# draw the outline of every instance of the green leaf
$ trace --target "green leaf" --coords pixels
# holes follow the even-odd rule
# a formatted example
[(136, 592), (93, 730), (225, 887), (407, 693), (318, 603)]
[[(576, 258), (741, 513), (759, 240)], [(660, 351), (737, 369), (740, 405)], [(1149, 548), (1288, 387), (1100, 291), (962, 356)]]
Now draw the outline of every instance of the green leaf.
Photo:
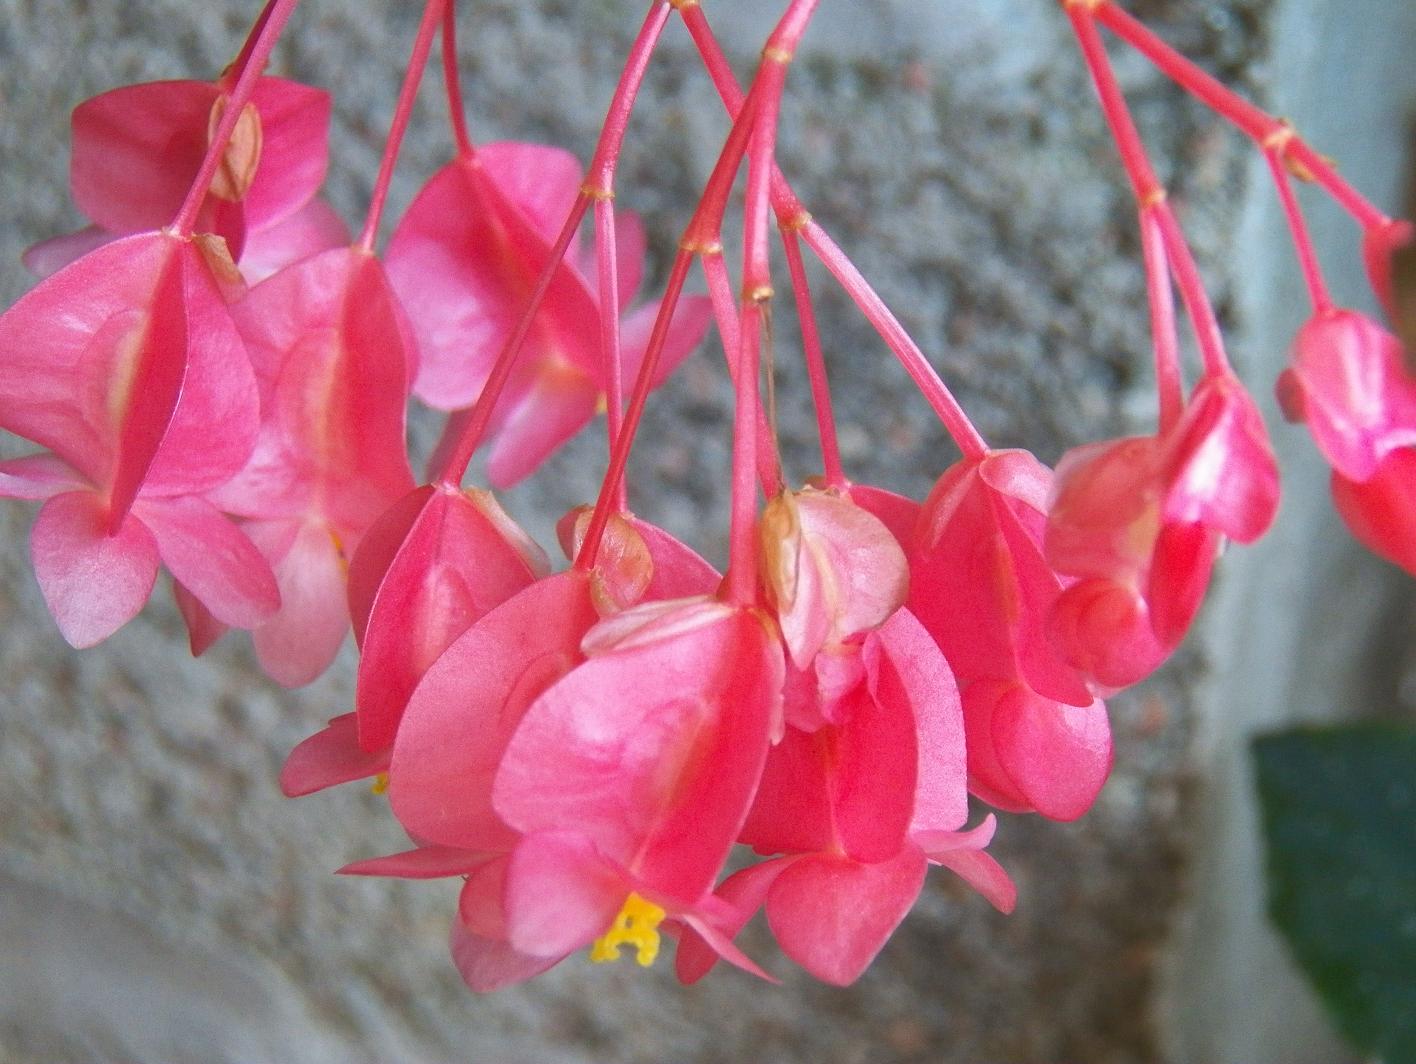
[(1360, 1049), (1393, 1064), (1416, 1064), (1416, 730), (1386, 725), (1358, 725), (1335, 728), (1300, 730), (1258, 738), (1253, 744), (1268, 856), (1269, 912), (1345, 1037)]

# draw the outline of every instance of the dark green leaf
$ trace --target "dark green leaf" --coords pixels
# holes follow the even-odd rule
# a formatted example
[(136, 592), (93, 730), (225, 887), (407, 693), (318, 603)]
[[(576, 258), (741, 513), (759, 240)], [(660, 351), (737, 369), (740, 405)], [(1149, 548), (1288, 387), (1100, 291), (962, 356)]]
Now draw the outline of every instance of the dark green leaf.
[(1268, 855), (1269, 912), (1345, 1036), (1362, 1051), (1378, 1055), (1389, 1064), (1416, 1064), (1416, 730), (1384, 725), (1359, 725), (1338, 728), (1301, 730), (1260, 738), (1253, 743)]

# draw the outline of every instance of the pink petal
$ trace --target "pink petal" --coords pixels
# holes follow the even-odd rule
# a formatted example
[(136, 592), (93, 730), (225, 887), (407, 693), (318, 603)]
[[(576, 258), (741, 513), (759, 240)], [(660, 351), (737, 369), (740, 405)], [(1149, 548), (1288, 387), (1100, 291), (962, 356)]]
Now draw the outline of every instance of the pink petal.
[(476, 165), (483, 167), (502, 195), (517, 208), (539, 237), (549, 246), (555, 242), (563, 227), (583, 182), (584, 170), (574, 154), (559, 147), (527, 142), (502, 141), (485, 144), (477, 149)]
[[(682, 296), (676, 307), (652, 381), (652, 387), (660, 387), (701, 341), (712, 318), (711, 302), (707, 296)], [(659, 302), (654, 302), (643, 306), (628, 314), (621, 323), (622, 374), (627, 394), (637, 376), (647, 351), (654, 323), (659, 311)]]
[(772, 984), (781, 982), (765, 971), (735, 945), (732, 939), (717, 927), (699, 915), (690, 912), (681, 915), (680, 919), (688, 927), (718, 956), (744, 971)]
[(738, 836), (738, 841), (760, 854), (817, 852), (832, 849), (836, 843), (832, 816), (830, 758), (837, 744), (834, 728), (823, 728), (809, 734), (795, 727), (787, 727), (783, 736), (770, 750), (749, 814)]
[(1405, 448), (1389, 454), (1367, 482), (1350, 481), (1334, 470), (1331, 480), (1332, 492), (1336, 508), (1354, 536), (1373, 552), (1416, 576), (1416, 449)]
[(1165, 525), (1157, 538), (1147, 593), (1151, 622), (1161, 646), (1173, 648), (1182, 641), (1203, 600), (1213, 566), (1218, 557), (1222, 543), (1218, 533), (1202, 525)]
[(881, 521), (907, 552), (913, 548), (914, 534), (922, 506), (913, 499), (876, 487), (864, 485), (851, 485), (847, 491), (851, 500)]
[(497, 940), (506, 940), (505, 888), (507, 872), (510, 864), (510, 851), (491, 858), (469, 873), (459, 894), (458, 915), (466, 929), (478, 935)]
[(380, 876), (414, 879), (431, 879), (467, 874), (487, 863), (488, 856), (453, 847), (423, 845), (414, 849), (395, 854), (353, 862), (339, 869), (337, 873), (347, 875)]
[(1050, 633), (1069, 663), (1089, 677), (1101, 688), (1113, 691), (1138, 683), (1161, 665), (1175, 647), (1160, 643), (1145, 601), (1132, 589), (1104, 579), (1086, 579), (1073, 584), (1058, 597), (1049, 616)]
[(927, 866), (923, 853), (909, 846), (891, 860), (869, 865), (834, 856), (814, 855), (800, 859), (779, 875), (767, 895), (766, 910), (770, 926), (784, 953), (816, 977), (834, 985), (847, 986), (859, 978), (912, 907), (922, 886)]
[(961, 689), (961, 701), (964, 714), (967, 743), (968, 792), (1002, 811), (1023, 813), (1032, 811), (1031, 804), (1001, 764), (994, 736), (994, 726), (999, 707), (1011, 696), (1018, 685), (1016, 681), (987, 681), (968, 682)]
[(116, 234), (97, 226), (89, 226), (75, 232), (59, 236), (37, 243), (26, 249), (22, 255), (22, 261), (27, 270), (40, 279), (47, 277), (101, 246), (115, 239)]
[[(493, 788), (494, 806), (509, 825), (526, 832), (563, 828), (583, 832), (606, 858), (624, 865), (650, 892), (692, 903), (708, 891), (742, 825), (763, 767), (772, 720), (780, 711), (782, 664), (779, 646), (753, 614), (736, 609), (713, 623), (679, 631), (672, 613), (660, 623), (676, 634), (592, 657), (542, 694), (527, 712), (508, 747)], [(688, 599), (686, 611), (697, 612), (699, 604)]]
[(116, 531), (110, 533), (107, 506), (92, 492), (72, 492), (54, 496), (41, 508), (31, 534), (31, 555), (40, 590), (65, 639), (78, 649), (99, 643), (125, 624), (141, 610), (155, 582), (158, 563), (158, 546), (145, 525), (134, 516), (127, 517)]
[(324, 180), (328, 162), (328, 133), (332, 104), (329, 92), (280, 78), (261, 77), (251, 98), (260, 115), (262, 127), (261, 159), (256, 174), (242, 204), (252, 232), (268, 228), (294, 215), (314, 198)]
[(868, 697), (863, 689), (851, 700), (854, 704), (837, 730), (838, 742), (832, 760), (832, 804), (837, 837), (844, 854), (860, 862), (884, 861), (900, 853), (914, 811), (919, 757), (916, 741), (916, 722), (911, 701), (890, 684), (876, 684)]
[(280, 593), (270, 569), (263, 556), (234, 523), (208, 503), (196, 497), (142, 500), (135, 510), (154, 535), (162, 560), (173, 576), (219, 620), (236, 628), (253, 628), (270, 618), (280, 608)]
[(282, 269), (321, 252), (350, 243), (350, 233), (343, 219), (325, 200), (316, 198), (291, 215), (266, 228), (254, 230), (247, 235), (239, 267), (248, 284), (255, 285)]
[(391, 751), (366, 752), (358, 745), (356, 719), (352, 712), (332, 719), (326, 728), (305, 739), (292, 750), (281, 769), (279, 782), (282, 793), (288, 797), (299, 797), (342, 783), (374, 776), (389, 769)]
[(199, 600), (178, 581), (173, 581), (173, 598), (188, 630), (190, 654), (194, 657), (199, 657), (229, 631), (230, 627), (217, 619)]
[(559, 958), (590, 943), (607, 930), (631, 891), (621, 871), (601, 856), (587, 836), (571, 831), (549, 831), (527, 835), (513, 851), (506, 873), (505, 898), (508, 939), (514, 948), (528, 955)]
[[(403, 217), (389, 245), (386, 259), (389, 276), (405, 307), (416, 334), (421, 356), (415, 390), (421, 399), (438, 408), (455, 409), (471, 405), (524, 310), (526, 296), (549, 261), (549, 243), (482, 165), (459, 161), (446, 166), (427, 183)], [(547, 297), (532, 326), (518, 364), (523, 369), (562, 360), (593, 376), (600, 360), (594, 296), (568, 263), (554, 270)]]
[(915, 617), (903, 608), (867, 639), (866, 662), (875, 698), (883, 704), (909, 706), (915, 730), (912, 744), (919, 751), (910, 831), (928, 828), (953, 829), (967, 818), (967, 776), (965, 730), (961, 700), (953, 675), (941, 651)]
[[(647, 250), (647, 236), (642, 220), (636, 212), (618, 209), (615, 214), (615, 227), (616, 257), (618, 269), (617, 284), (617, 301), (622, 314), (632, 303), (642, 280), (644, 261)], [(599, 302), (598, 267), (594, 241), (583, 244), (572, 244), (572, 253), (569, 257), (576, 271)], [(554, 241), (558, 231), (549, 238)]]
[(386, 509), (414, 487), (406, 455), (407, 351), (399, 309), (377, 259), (347, 246), (309, 258), (256, 287), (235, 311), (261, 381), (265, 414), (255, 452), (243, 471), (215, 494), (221, 506), (252, 517), (318, 516), (355, 541)]
[(1236, 377), (1207, 378), (1197, 387), (1183, 418), (1166, 440), (1171, 466), (1163, 513), (1166, 523), (1201, 523), (1238, 542), (1250, 543), (1262, 536), (1276, 516), (1279, 494), (1278, 470), (1263, 420), (1253, 401)]
[(1010, 914), (1016, 906), (1017, 889), (1007, 872), (996, 860), (982, 851), (993, 838), (997, 819), (990, 813), (979, 826), (969, 831), (954, 833), (934, 833), (916, 836), (916, 841), (930, 861), (951, 869), (977, 890), (1001, 913)]
[(492, 808), (492, 782), (508, 741), (531, 702), (580, 660), (579, 641), (598, 617), (591, 600), (588, 578), (572, 570), (536, 582), (485, 615), (447, 648), (423, 677), (409, 702), (395, 739), (390, 792), (391, 808), (410, 834), (424, 840), (471, 849), (491, 850), (510, 847), (517, 838)]
[(1019, 684), (999, 704), (993, 717), (993, 737), (999, 763), (1031, 806), (1048, 819), (1067, 821), (1077, 819), (1091, 807), (1109, 774), (1114, 756), (1105, 705), (1099, 700), (1087, 707), (1076, 707), (1044, 699)]
[(1406, 372), (1400, 340), (1368, 317), (1349, 311), (1337, 311), (1310, 320), (1299, 333), (1293, 348), (1294, 373), (1302, 388), (1304, 416), (1319, 448), (1332, 466), (1351, 481), (1369, 480), (1384, 457), (1396, 448), (1416, 444), (1416, 381)]
[(631, 515), (628, 520), (644, 540), (653, 561), (653, 574), (643, 596), (648, 601), (713, 594), (721, 582), (721, 574), (690, 547), (663, 529)]
[(478, 936), (461, 925), (455, 918), (451, 930), (449, 947), (454, 964), (467, 986), (475, 992), (485, 993), (507, 988), (525, 981), (550, 969), (563, 960), (564, 956), (541, 957), (520, 953), (507, 942)]
[(220, 91), (214, 83), (194, 81), (163, 81), (121, 87), (84, 101), (73, 112), (70, 169), (70, 190), (80, 210), (101, 227), (117, 233), (157, 229), (172, 220), (187, 193), (206, 149), (209, 115)]
[(311, 682), (325, 671), (333, 661), (349, 629), (345, 574), (347, 563), (329, 528), (318, 522), (303, 522), (291, 528), (291, 522), (252, 522), (244, 529), (271, 565), (280, 595), (279, 610), (253, 631), (253, 644), (264, 671), (281, 685), (294, 688)]
[(88, 486), (83, 479), (74, 469), (57, 457), (45, 453), (25, 456), (0, 462), (0, 497), (23, 499), (45, 499), (66, 491), (82, 490)]
[[(720, 958), (728, 959), (721, 947), (722, 940), (731, 941), (752, 918), (764, 902), (768, 891), (780, 873), (800, 858), (790, 857), (754, 864), (735, 873), (722, 883), (715, 894), (730, 906), (728, 916), (715, 922), (700, 920), (687, 921), (687, 928), (677, 947), (675, 961), (677, 978), (685, 985), (696, 983), (712, 969)], [(709, 932), (699, 930), (706, 923)], [(762, 977), (775, 981), (762, 972)]]
[[(525, 542), (512, 542), (505, 532), (509, 520), (489, 494), (471, 489), (463, 493), (440, 488), (431, 491), (378, 586), (361, 647), (356, 703), (360, 741), (367, 751), (392, 744), (403, 711), (420, 679), (437, 657), (479, 618), (536, 579), (541, 573), (540, 559), (528, 559)], [(355, 609), (354, 584), (351, 574), (351, 611)]]
[(526, 391), (500, 413), (498, 424), (491, 438), (491, 447), (487, 462), (488, 480), (498, 489), (510, 487), (535, 471), (549, 455), (584, 427), (595, 414), (600, 394), (595, 381), (575, 366), (559, 361), (548, 361), (537, 372)]

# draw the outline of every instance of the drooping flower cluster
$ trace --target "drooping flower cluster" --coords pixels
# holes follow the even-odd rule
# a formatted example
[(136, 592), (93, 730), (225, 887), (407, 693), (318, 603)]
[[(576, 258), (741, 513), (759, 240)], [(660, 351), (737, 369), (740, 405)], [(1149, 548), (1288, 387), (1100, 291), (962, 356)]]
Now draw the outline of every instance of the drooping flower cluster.
[[(463, 121), (450, 0), (427, 0), (367, 217), (356, 240), (317, 195), (326, 170), (328, 95), (261, 72), (297, 0), (271, 0), (234, 63), (215, 82), (165, 82), (113, 90), (76, 108), (71, 193), (92, 227), (32, 248), (26, 262), (45, 279), (0, 319), (0, 425), (44, 450), (0, 465), (0, 495), (44, 500), (31, 535), (35, 576), (63, 634), (75, 647), (97, 644), (139, 612), (165, 565), (197, 654), (231, 628), (250, 629), (260, 665), (280, 684), (303, 685), (327, 669), (351, 628), (360, 653), (355, 705), (291, 752), (279, 783), (292, 796), (371, 777), (414, 843), (406, 852), (354, 862), (345, 873), (462, 880), (451, 953), (470, 987), (491, 990), (535, 976), (577, 950), (653, 962), (665, 931), (678, 937), (677, 974), (691, 983), (721, 960), (766, 977), (735, 939), (760, 909), (783, 952), (819, 979), (846, 985), (862, 973), (912, 907), (932, 865), (948, 868), (1004, 913), (1017, 901), (1011, 878), (988, 852), (996, 814), (970, 815), (969, 796), (1002, 812), (1074, 820), (1093, 805), (1113, 765), (1105, 698), (1149, 676), (1184, 640), (1225, 542), (1252, 543), (1275, 519), (1279, 476), (1262, 417), (1229, 362), (1199, 273), (1115, 82), (1098, 27), (1108, 28), (1250, 135), (1269, 159), (1315, 306), (1278, 387), (1285, 414), (1307, 424), (1332, 469), (1336, 504), (1360, 540), (1416, 573), (1416, 386), (1396, 338), (1373, 320), (1331, 304), (1289, 182), (1293, 174), (1324, 186), (1361, 223), (1375, 289), (1391, 305), (1390, 257), (1412, 232), (1365, 202), (1293, 133), (1187, 63), (1109, 0), (1064, 3), (1136, 195), (1154, 339), (1159, 415), (1154, 433), (1088, 444), (1062, 456), (1055, 472), (1027, 452), (990, 448), (888, 309), (796, 197), (774, 160), (779, 107), (791, 58), (818, 5), (788, 0), (747, 92), (736, 84), (698, 4), (657, 0), (636, 39), (589, 167), (543, 144), (474, 144)], [(853, 482), (843, 472), (801, 246), (815, 252), (915, 380), (962, 452), (921, 502)], [(678, 246), (664, 294), (625, 312), (641, 286), (647, 238), (635, 215), (615, 208), (615, 166), (644, 69), (677, 10), (734, 122)], [(628, 508), (626, 464), (647, 398), (697, 346), (713, 321), (736, 389), (727, 574)], [(816, 399), (824, 474), (798, 490), (786, 487), (757, 382), (772, 290), (768, 234), (774, 214), (801, 319), (805, 366)], [(495, 487), (525, 478), (603, 408), (612, 452), (599, 497), (561, 520), (559, 572), (488, 491), (462, 483), (479, 446)], [(385, 198), (415, 93), (440, 26), (455, 149), (375, 254)], [(422, 484), (410, 468), (404, 429), (410, 395), (450, 416)], [(722, 243), (735, 179), (747, 170), (737, 298)], [(1199, 339), (1200, 373), (1186, 390), (1176, 326), (1176, 291)], [(694, 259), (702, 263), (708, 295), (683, 294)]]

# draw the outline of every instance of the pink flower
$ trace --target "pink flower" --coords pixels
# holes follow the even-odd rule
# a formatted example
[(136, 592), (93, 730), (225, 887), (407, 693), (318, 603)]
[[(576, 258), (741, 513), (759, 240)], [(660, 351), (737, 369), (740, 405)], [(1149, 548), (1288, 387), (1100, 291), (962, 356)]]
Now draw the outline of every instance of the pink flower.
[(1045, 540), (1048, 559), (1058, 572), (1076, 580), (1056, 600), (1049, 619), (1051, 632), (1073, 666), (1084, 671), (1101, 690), (1117, 689), (1142, 680), (1178, 647), (1198, 609), (1223, 539), (1251, 543), (1269, 528), (1278, 505), (1278, 472), (1263, 422), (1252, 400), (1233, 376), (1208, 377), (1198, 386), (1178, 423), (1165, 434), (1097, 443), (1071, 451), (1061, 461)]
[(253, 289), (233, 311), (252, 358), (262, 396), (263, 419), (255, 450), (242, 472), (211, 496), (226, 511), (252, 520), (245, 527), (274, 569), (282, 594), (282, 609), (253, 633), (257, 655), (269, 675), (290, 687), (310, 682), (328, 667), (349, 628), (346, 583), (348, 564), (370, 524), (415, 487), (406, 456), (404, 420), (410, 365), (415, 361), (407, 326), (377, 259), (355, 248), (329, 251), (285, 269)]
[[(184, 80), (135, 84), (106, 92), (79, 105), (73, 112), (70, 187), (76, 205), (94, 224), (90, 228), (37, 245), (26, 253), (26, 266), (44, 277), (100, 244), (122, 235), (161, 228), (176, 215), (197, 172), (225, 106), (231, 84)], [(282, 79), (261, 77), (232, 137), (202, 212), (201, 230), (220, 234), (253, 283), (285, 264), (348, 240), (342, 223), (328, 206), (313, 199), (324, 179), (328, 154), (327, 140), (331, 103), (327, 92)]]
[(1416, 448), (1406, 447), (1391, 452), (1366, 481), (1352, 481), (1335, 469), (1330, 482), (1336, 507), (1355, 537), (1375, 553), (1416, 576)]
[[(954, 867), (1004, 911), (1010, 910), (1016, 894), (1005, 872), (980, 850), (992, 836), (992, 817), (975, 833), (958, 833), (967, 816), (963, 716), (951, 673), (937, 645), (907, 610), (898, 610), (888, 622), (864, 638), (866, 681), (841, 709), (839, 720), (808, 733), (791, 726), (769, 755), (760, 788), (739, 839), (760, 853), (785, 855), (748, 868), (727, 879), (717, 893), (737, 910), (737, 919), (726, 929), (733, 934), (762, 906), (783, 952), (820, 979), (845, 986), (861, 975), (914, 904), (930, 861)], [(695, 982), (715, 964), (716, 955), (701, 938), (687, 934), (679, 946), (678, 973), (685, 982)]]
[(252, 628), (271, 615), (280, 603), (275, 581), (256, 548), (202, 496), (240, 470), (254, 444), (258, 422), (258, 394), (245, 350), (227, 309), (222, 289), (235, 272), (218, 241), (182, 239), (166, 232), (129, 237), (100, 248), (40, 284), (0, 318), (0, 425), (53, 452), (0, 465), (0, 493), (45, 500), (32, 533), (32, 555), (41, 590), (66, 639), (76, 646), (97, 644), (137, 614), (150, 594), (160, 560), (223, 623)]
[[(551, 250), (582, 182), (580, 166), (570, 153), (546, 146), (509, 142), (489, 144), (447, 165), (427, 183), (400, 222), (387, 250), (388, 272), (413, 321), (423, 359), (413, 390), (425, 402), (442, 409), (466, 408), (474, 402), (525, 307), (526, 297), (550, 261)], [(499, 488), (518, 482), (591, 419), (606, 390), (597, 322), (599, 311), (596, 289), (584, 279), (594, 275), (592, 258), (576, 244), (552, 276), (551, 287), (493, 416), (488, 472), (491, 483)], [(681, 299), (658, 368), (659, 384), (699, 341), (711, 316), (706, 296)], [(626, 307), (633, 299), (642, 275), (646, 239), (636, 215), (618, 212), (619, 300)], [(653, 301), (628, 314), (620, 325), (624, 380), (632, 380), (644, 356), (659, 303)]]

